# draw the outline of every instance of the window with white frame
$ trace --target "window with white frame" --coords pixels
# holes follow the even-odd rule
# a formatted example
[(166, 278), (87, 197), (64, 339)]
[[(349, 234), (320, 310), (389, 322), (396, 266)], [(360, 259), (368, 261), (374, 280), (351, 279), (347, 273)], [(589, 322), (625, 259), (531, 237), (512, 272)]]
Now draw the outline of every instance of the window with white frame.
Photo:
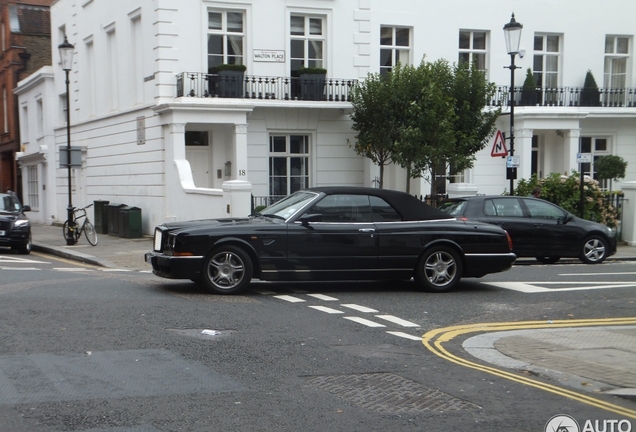
[(36, 127), (37, 135), (38, 138), (43, 136), (44, 132), (44, 117), (43, 102), (41, 98), (36, 100), (36, 119), (37, 123)]
[(626, 84), (627, 66), (629, 58), (629, 38), (618, 36), (607, 36), (605, 46), (604, 86), (607, 88), (621, 89), (625, 88)]
[(290, 71), (292, 76), (296, 76), (296, 71), (302, 67), (321, 68), (325, 67), (324, 59), (325, 51), (325, 27), (324, 18), (317, 16), (291, 15), (290, 20)]
[(411, 65), (411, 32), (410, 28), (404, 27), (396, 27), (382, 26), (380, 30), (380, 75), (384, 75), (389, 72), (399, 63), (403, 65)]
[(107, 28), (107, 55), (109, 71), (107, 80), (109, 88), (107, 92), (109, 99), (111, 111), (118, 109), (119, 100), (118, 99), (119, 90), (117, 74), (118, 68), (118, 55), (116, 33), (115, 28), (111, 26), (112, 27)]
[(459, 61), (467, 62), (470, 64), (474, 63), (477, 69), (485, 72), (487, 68), (487, 37), (488, 33), (485, 31), (461, 30), (459, 32)]
[(39, 209), (39, 185), (37, 165), (27, 166), (27, 186), (28, 190), (27, 193), (28, 199), (28, 203), (33, 210)]
[(534, 39), (533, 74), (538, 87), (551, 88), (556, 88), (559, 84), (559, 65), (561, 52), (560, 43), (561, 39), (560, 35), (551, 35), (535, 34)]
[(208, 37), (207, 42), (208, 46), (207, 50), (208, 54), (208, 71), (213, 68), (221, 64), (244, 64), (245, 24), (245, 20), (244, 13), (240, 11), (220, 11), (212, 10), (208, 12)]
[(309, 165), (310, 161), (309, 142), (309, 135), (271, 135), (270, 140), (269, 169), (269, 192), (270, 196), (285, 196), (296, 191), (309, 187)]
[(3, 128), (2, 132), (5, 133), (9, 132), (8, 127), (8, 96), (6, 87), (3, 87)]
[(30, 139), (29, 134), (29, 130), (28, 105), (23, 105), (22, 108), (19, 121), (20, 125), (21, 133), (21, 142), (24, 144), (28, 143)]
[[(594, 162), (600, 158), (600, 157), (612, 154), (607, 138), (586, 136), (588, 137), (580, 137), (580, 141), (579, 152), (591, 154), (592, 158), (592, 163), (583, 163), (579, 166), (584, 175), (588, 175), (596, 179), (596, 173), (594, 169)], [(601, 180), (601, 188), (607, 188), (608, 184), (608, 180)]]

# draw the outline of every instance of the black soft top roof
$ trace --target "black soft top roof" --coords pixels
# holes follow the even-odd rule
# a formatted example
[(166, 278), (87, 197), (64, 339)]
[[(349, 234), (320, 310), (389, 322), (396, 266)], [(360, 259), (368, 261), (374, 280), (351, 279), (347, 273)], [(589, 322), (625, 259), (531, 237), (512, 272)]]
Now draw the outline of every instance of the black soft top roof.
[(364, 187), (334, 186), (308, 188), (308, 190), (329, 195), (338, 193), (339, 194), (369, 195), (381, 198), (387, 202), (402, 216), (403, 220), (411, 221), (445, 219), (453, 219), (454, 217), (435, 208), (404, 192), (386, 189), (380, 189)]

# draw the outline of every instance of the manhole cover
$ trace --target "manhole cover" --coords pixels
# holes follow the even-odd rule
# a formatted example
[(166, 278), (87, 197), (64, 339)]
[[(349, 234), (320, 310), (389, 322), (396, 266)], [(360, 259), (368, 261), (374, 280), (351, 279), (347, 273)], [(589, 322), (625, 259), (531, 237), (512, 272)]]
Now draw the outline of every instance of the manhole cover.
[(457, 398), (435, 389), (428, 388), (416, 382), (392, 373), (370, 373), (368, 374), (319, 376), (306, 377), (309, 383), (320, 389), (336, 395), (364, 408), (382, 413), (412, 413), (468, 410), (481, 409), (476, 405)]

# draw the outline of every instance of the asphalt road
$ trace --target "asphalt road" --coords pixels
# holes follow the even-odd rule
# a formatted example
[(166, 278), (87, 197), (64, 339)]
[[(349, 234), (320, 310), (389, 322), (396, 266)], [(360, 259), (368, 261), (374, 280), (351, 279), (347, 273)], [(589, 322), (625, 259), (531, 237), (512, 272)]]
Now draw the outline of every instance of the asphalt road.
[[(245, 296), (211, 296), (190, 282), (166, 281), (145, 272), (111, 270), (83, 265), (40, 254), (22, 256), (0, 253), (0, 431), (326, 431), (542, 431), (550, 417), (563, 413), (589, 419), (611, 419), (617, 417), (602, 409), (554, 393), (456, 364), (425, 349), (420, 337), (429, 330), (461, 324), (633, 316), (636, 297), (633, 286), (636, 263), (623, 262), (594, 265), (515, 266), (510, 272), (463, 281), (459, 290), (445, 294), (424, 294), (408, 283), (255, 284)], [(448, 347), (454, 354), (466, 356), (459, 338)], [(614, 402), (636, 410), (633, 400), (604, 396)]]

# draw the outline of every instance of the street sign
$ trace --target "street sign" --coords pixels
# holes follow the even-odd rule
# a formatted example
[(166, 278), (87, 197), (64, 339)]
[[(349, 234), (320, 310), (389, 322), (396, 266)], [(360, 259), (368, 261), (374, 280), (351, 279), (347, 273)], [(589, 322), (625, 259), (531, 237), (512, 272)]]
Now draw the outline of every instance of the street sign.
[(515, 168), (519, 167), (520, 163), (520, 157), (517, 155), (513, 156), (509, 156), (507, 157), (506, 166), (508, 168)]
[(592, 161), (592, 157), (591, 153), (577, 153), (577, 163), (581, 164), (582, 163), (591, 163)]
[(507, 156), (508, 152), (502, 132), (498, 130), (496, 134), (493, 146), (491, 152), (491, 157), (503, 157)]

